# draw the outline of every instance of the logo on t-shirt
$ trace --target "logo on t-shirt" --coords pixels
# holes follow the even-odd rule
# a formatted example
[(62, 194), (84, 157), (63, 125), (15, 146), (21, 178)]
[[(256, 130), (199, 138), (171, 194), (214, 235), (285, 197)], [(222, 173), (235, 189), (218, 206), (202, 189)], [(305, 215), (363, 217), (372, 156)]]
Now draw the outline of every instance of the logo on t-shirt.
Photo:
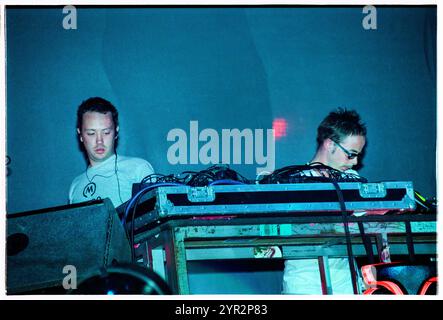
[(83, 191), (83, 196), (87, 198), (90, 197), (92, 197), (96, 191), (96, 184), (94, 182), (90, 182), (90, 183), (86, 185)]

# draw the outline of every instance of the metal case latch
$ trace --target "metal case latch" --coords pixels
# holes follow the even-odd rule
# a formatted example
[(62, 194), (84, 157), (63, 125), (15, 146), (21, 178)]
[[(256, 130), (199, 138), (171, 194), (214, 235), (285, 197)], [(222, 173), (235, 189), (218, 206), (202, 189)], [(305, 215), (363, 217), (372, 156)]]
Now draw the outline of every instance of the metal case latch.
[(384, 183), (362, 183), (359, 187), (359, 192), (361, 197), (364, 198), (382, 198), (386, 197), (387, 193), (386, 187)]
[(188, 190), (187, 197), (190, 202), (213, 202), (215, 199), (215, 193), (213, 188), (209, 187), (193, 187)]

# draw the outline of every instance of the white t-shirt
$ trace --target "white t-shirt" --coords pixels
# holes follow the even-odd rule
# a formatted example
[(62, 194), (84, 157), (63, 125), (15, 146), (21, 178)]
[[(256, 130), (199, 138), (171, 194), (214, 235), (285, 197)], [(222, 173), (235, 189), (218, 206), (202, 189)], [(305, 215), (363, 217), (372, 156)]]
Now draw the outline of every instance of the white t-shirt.
[(71, 184), (69, 191), (69, 204), (76, 203), (98, 199), (110, 198), (114, 206), (117, 207), (131, 198), (132, 192), (132, 184), (140, 182), (145, 176), (155, 173), (150, 163), (140, 158), (128, 157), (120, 155), (113, 155), (107, 160), (92, 167), (88, 167), (84, 172), (75, 178)]

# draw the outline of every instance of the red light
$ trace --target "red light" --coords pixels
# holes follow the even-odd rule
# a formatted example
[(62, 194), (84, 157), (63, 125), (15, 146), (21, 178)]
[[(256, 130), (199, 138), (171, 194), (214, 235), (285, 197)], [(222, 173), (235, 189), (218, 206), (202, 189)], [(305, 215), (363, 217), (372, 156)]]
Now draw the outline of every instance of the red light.
[(286, 136), (287, 132), (287, 121), (283, 118), (276, 118), (275, 120), (274, 118), (273, 124), (272, 126), (274, 131), (274, 135), (275, 139), (278, 139), (282, 137)]
[(422, 287), (419, 293), (419, 295), (425, 295), (427, 290), (428, 290), (432, 283), (437, 282), (438, 277), (433, 277), (429, 279), (428, 279), (424, 285)]

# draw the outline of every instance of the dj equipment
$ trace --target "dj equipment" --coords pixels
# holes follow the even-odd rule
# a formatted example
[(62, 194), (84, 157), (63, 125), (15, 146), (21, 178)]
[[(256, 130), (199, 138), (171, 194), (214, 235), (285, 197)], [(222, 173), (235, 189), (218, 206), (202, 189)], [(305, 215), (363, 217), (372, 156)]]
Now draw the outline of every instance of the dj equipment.
[(305, 214), (312, 215), (319, 212), (330, 214), (340, 214), (342, 210), (339, 193), (343, 196), (346, 211), (395, 210), (402, 211), (415, 209), (415, 202), (412, 182), (394, 182), (363, 183), (359, 182), (329, 183), (268, 184), (244, 185), (216, 185), (204, 187), (176, 186), (159, 186), (153, 189), (147, 189), (147, 193), (139, 192), (140, 199), (132, 202), (132, 206), (126, 206), (126, 222), (134, 221), (134, 230), (162, 219), (189, 216), (234, 215), (268, 215), (282, 214), (301, 215)]
[(214, 165), (204, 170), (198, 171), (185, 171), (178, 175), (171, 174), (167, 175), (159, 174), (152, 174), (147, 176), (139, 183), (134, 183), (132, 186), (132, 197), (144, 188), (163, 183), (172, 183), (191, 186), (192, 187), (197, 187), (210, 186), (215, 184), (219, 185), (234, 184), (250, 184), (254, 182), (244, 177), (239, 173), (234, 170), (230, 169), (228, 165), (225, 164), (221, 165)]
[(264, 184), (289, 183), (303, 183), (336, 181), (337, 182), (359, 182), (368, 183), (367, 179), (359, 175), (355, 172), (353, 173), (345, 171), (344, 172), (317, 162), (315, 162), (308, 165), (292, 165), (281, 168), (268, 175), (262, 177), (259, 183)]
[[(110, 266), (117, 262), (122, 263), (131, 262), (131, 251), (128, 239), (110, 200), (106, 199), (84, 203), (50, 208), (7, 215), (7, 264), (6, 268), (7, 288), (7, 294), (17, 294), (42, 291), (46, 288), (62, 287), (63, 280), (67, 275), (66, 270), (76, 270), (77, 282), (89, 277), (100, 268)], [(68, 265), (69, 269), (65, 269)]]

